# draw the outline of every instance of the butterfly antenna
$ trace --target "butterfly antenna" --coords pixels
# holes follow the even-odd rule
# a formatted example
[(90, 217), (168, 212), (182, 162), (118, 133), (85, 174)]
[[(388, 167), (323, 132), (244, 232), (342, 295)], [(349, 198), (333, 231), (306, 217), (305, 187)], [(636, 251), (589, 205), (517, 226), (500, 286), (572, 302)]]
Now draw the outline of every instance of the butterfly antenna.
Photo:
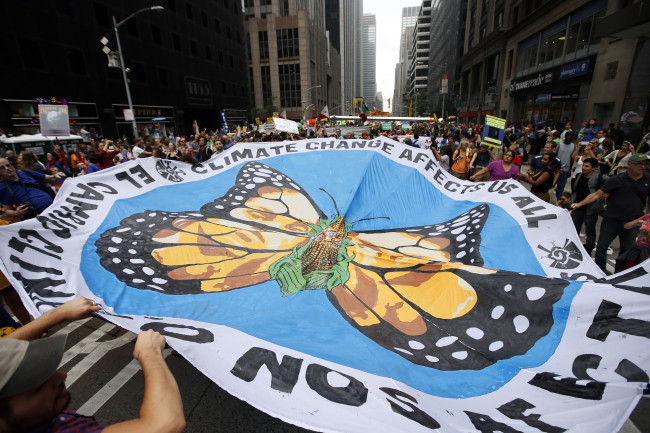
[(390, 220), (390, 218), (388, 217), (374, 217), (372, 218), (366, 218), (357, 220), (350, 223), (350, 224), (354, 224), (354, 223), (368, 220), (381, 219), (385, 219)]
[(327, 194), (331, 199), (332, 200), (336, 210), (337, 214), (337, 215), (341, 215), (339, 210), (338, 209), (336, 202), (332, 196), (325, 190), (322, 188), (319, 189), (321, 190)]

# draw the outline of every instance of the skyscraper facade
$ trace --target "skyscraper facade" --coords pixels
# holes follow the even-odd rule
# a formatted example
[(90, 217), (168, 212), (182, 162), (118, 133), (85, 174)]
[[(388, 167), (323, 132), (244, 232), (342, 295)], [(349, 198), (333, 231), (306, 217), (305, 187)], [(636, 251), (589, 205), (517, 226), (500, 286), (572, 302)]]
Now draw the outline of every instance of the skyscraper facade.
[(371, 107), (374, 103), (377, 89), (376, 84), (376, 16), (373, 14), (363, 14), (363, 43), (362, 84), (361, 95), (365, 100), (367, 105)]
[(336, 106), (341, 104), (341, 65), (339, 53), (330, 40), (326, 27), (326, 15), (325, 0), (294, 0), (290, 1), (272, 0), (245, 0), (245, 23), (247, 42), (249, 49), (249, 74), (252, 90), (251, 95), (254, 114), (262, 118), (271, 116), (274, 111), (286, 110), (288, 119), (313, 118), (325, 105)]
[(411, 53), (410, 50), (413, 32), (420, 6), (413, 6), (402, 8), (401, 32), (400, 43), (399, 59), (395, 69), (395, 82), (391, 108), (394, 115), (406, 115), (404, 111), (408, 109), (407, 96), (407, 88), (408, 68), (410, 64)]
[(326, 0), (326, 25), (333, 47), (340, 52), (341, 60), (341, 102), (339, 106), (330, 106), (330, 114), (345, 114), (352, 103), (352, 99), (359, 94), (356, 84), (356, 77), (361, 75), (356, 70), (362, 66), (358, 60), (362, 53), (361, 46), (361, 35), (359, 28), (362, 24), (362, 0)]

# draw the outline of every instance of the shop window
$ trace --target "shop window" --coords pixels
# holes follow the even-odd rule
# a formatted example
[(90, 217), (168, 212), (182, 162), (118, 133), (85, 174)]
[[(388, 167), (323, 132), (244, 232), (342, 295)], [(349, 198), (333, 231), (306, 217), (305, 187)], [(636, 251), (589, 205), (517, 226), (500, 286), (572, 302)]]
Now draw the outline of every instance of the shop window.
[(44, 65), (39, 44), (34, 41), (26, 39), (20, 38), (19, 37), (18, 42), (19, 49), (23, 61), (23, 65), (28, 68), (39, 69), (44, 69)]
[(280, 104), (284, 107), (299, 107), (301, 103), (300, 72), (300, 65), (296, 63), (297, 64), (279, 65), (278, 67), (280, 86)]
[(566, 53), (567, 55), (575, 52), (577, 46), (578, 32), (581, 23), (577, 23), (570, 26), (567, 33), (566, 38)]
[(176, 51), (181, 51), (181, 40), (179, 35), (175, 33), (172, 36), (173, 42), (173, 46)]
[(258, 32), (258, 36), (259, 46), (260, 56), (259, 54), (260, 59), (268, 59), (269, 55), (268, 46), (268, 35), (266, 31), (260, 31), (262, 32)]
[(579, 53), (580, 50), (586, 49), (589, 44), (589, 39), (591, 31), (592, 23), (591, 17), (587, 19), (582, 21), (581, 21), (579, 30), (578, 32), (576, 49)]
[(79, 50), (73, 49), (66, 49), (66, 55), (70, 69), (71, 73), (77, 75), (87, 75), (86, 65), (85, 62), (83, 52)]

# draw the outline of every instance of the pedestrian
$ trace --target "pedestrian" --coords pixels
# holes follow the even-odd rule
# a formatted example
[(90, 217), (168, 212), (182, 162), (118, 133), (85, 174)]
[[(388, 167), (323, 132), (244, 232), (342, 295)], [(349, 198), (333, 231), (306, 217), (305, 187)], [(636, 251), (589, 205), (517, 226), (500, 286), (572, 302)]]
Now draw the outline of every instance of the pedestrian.
[(522, 173), (519, 174), (519, 180), (532, 184), (531, 193), (547, 203), (551, 203), (551, 199), (549, 191), (553, 186), (554, 175), (553, 164), (556, 155), (552, 153), (546, 153), (541, 157), (542, 170), (536, 174), (530, 175), (526, 175)]
[[(21, 432), (99, 432), (105, 429), (92, 417), (86, 416), (67, 410), (71, 397), (65, 386), (66, 373), (57, 369), (65, 350), (66, 334), (40, 338), (48, 328), (62, 322), (81, 319), (99, 310), (99, 306), (88, 299), (79, 297), (47, 312), (31, 322), (19, 328), (0, 341), (0, 431), (8, 433)], [(166, 338), (152, 330), (139, 333), (132, 356), (141, 363), (144, 374), (144, 395), (138, 418), (108, 427), (106, 431), (129, 431), (174, 433), (182, 431), (186, 426), (180, 394), (175, 380), (168, 368), (162, 354)]]
[(478, 178), (482, 178), (482, 176), (489, 172), (490, 175), (488, 180), (491, 181), (511, 179), (518, 179), (519, 169), (514, 163), (515, 154), (513, 150), (507, 150), (504, 154), (502, 160), (494, 161), (469, 178), (474, 182)]
[(573, 204), (571, 208), (575, 209), (590, 204), (597, 200), (607, 199), (607, 204), (602, 222), (596, 247), (595, 262), (606, 273), (607, 255), (607, 249), (617, 236), (620, 241), (619, 255), (625, 254), (633, 245), (638, 232), (638, 227), (624, 228), (625, 224), (639, 218), (645, 214), (644, 210), (650, 193), (650, 175), (646, 173), (645, 168), (650, 159), (646, 154), (635, 154), (630, 157), (626, 172), (609, 178), (600, 189), (591, 194), (581, 201)]
[[(598, 160), (592, 157), (584, 160), (582, 166), (582, 170), (573, 181), (571, 185), (572, 190), (571, 201), (575, 203), (581, 202), (589, 195), (599, 190), (603, 183), (603, 177), (598, 168)], [(596, 200), (588, 205), (571, 210), (571, 217), (577, 233), (579, 234), (584, 223), (585, 229), (586, 240), (584, 247), (590, 256), (596, 244), (596, 226), (599, 215), (603, 210), (603, 206), (601, 200)]]
[(459, 179), (468, 180), (469, 162), (473, 156), (471, 152), (468, 148), (469, 144), (469, 140), (463, 138), (460, 143), (460, 147), (453, 153), (451, 170), (451, 174)]
[(573, 163), (572, 156), (576, 147), (573, 141), (567, 139), (565, 134), (565, 139), (561, 140), (559, 135), (556, 131), (554, 134), (555, 138), (554, 142), (558, 144), (557, 151), (557, 157), (560, 161), (561, 165), (558, 179), (556, 185), (556, 199), (559, 199), (565, 187), (570, 174)]
[(624, 226), (625, 229), (632, 229), (638, 226), (639, 232), (634, 246), (624, 254), (620, 255), (619, 256), (616, 262), (615, 271), (617, 273), (634, 266), (646, 260), (650, 257), (650, 214), (647, 214), (642, 217), (627, 223)]

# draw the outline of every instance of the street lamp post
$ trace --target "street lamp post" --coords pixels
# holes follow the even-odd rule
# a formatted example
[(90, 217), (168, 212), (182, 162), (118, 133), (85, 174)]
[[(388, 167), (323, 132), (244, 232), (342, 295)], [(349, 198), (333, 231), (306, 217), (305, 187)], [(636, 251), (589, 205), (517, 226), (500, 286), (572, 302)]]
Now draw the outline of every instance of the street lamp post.
[(122, 25), (132, 18), (141, 13), (147, 11), (154, 11), (161, 12), (165, 9), (161, 6), (150, 6), (152, 7), (143, 8), (133, 13), (119, 22), (117, 22), (115, 16), (112, 17), (114, 26), (114, 30), (120, 59), (120, 64), (123, 76), (129, 108), (132, 116), (132, 124), (134, 136), (134, 139), (138, 137), (138, 133), (130, 90), (126, 71), (118, 29)]
[(320, 85), (315, 85), (317, 86), (313, 86), (303, 91), (303, 100), (301, 101), (303, 105), (303, 113), (302, 117), (303, 119), (303, 125), (305, 124), (306, 120), (306, 111), (308, 107), (315, 104), (310, 104), (309, 106), (305, 106), (304, 104), (308, 103), (307, 102), (304, 97), (304, 94), (309, 91), (316, 88), (320, 88), (322, 86)]

